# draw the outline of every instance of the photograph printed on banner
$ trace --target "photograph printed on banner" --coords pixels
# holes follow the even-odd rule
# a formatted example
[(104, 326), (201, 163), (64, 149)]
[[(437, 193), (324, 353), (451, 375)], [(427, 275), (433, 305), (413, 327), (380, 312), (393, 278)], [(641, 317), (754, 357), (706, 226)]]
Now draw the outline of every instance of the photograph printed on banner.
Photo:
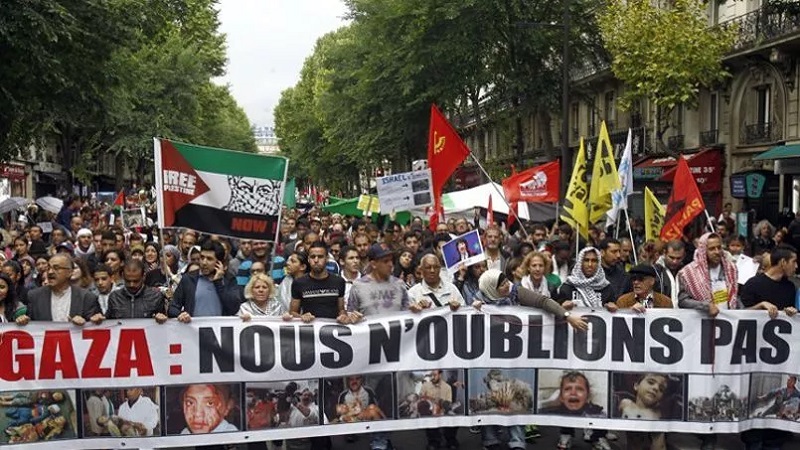
[(449, 370), (435, 369), (427, 371), (416, 371), (400, 372), (396, 374), (397, 390), (398, 417), (402, 419), (411, 418), (450, 416), (465, 415), (465, 393), (464, 370)]
[(371, 374), (369, 375), (352, 375), (341, 378), (331, 378), (323, 380), (324, 412), (328, 423), (345, 423), (394, 419), (394, 392), (392, 374)]
[(538, 369), (538, 399), (537, 414), (544, 414), (577, 416), (584, 417), (608, 417), (608, 372), (600, 371), (568, 371), (552, 369)]
[(283, 382), (259, 383), (247, 383), (245, 387), (246, 411), (246, 430), (253, 430), (310, 426), (320, 424), (319, 391), (319, 383), (318, 379)]
[(83, 437), (111, 436), (124, 437), (161, 436), (161, 431), (160, 421), (161, 417), (160, 402), (161, 393), (159, 388), (155, 387), (137, 388), (105, 388), (80, 391), (83, 398)]
[(687, 412), (689, 421), (710, 422), (726, 422), (746, 420), (747, 416), (748, 394), (749, 390), (748, 381), (748, 375), (688, 375), (687, 388), (688, 405)]
[(534, 413), (534, 402), (535, 370), (530, 368), (522, 369), (469, 369), (469, 414), (509, 414)]
[(478, 230), (474, 230), (467, 233), (463, 234), (448, 242), (442, 248), (446, 268), (451, 273), (457, 271), (460, 266), (469, 266), (484, 261), (486, 258)]
[(683, 396), (685, 375), (668, 374), (649, 372), (641, 373), (613, 373), (612, 417), (617, 418), (639, 420), (683, 420)]
[(242, 414), (240, 402), (240, 384), (236, 383), (226, 384), (196, 384), (177, 386), (169, 386), (165, 387), (166, 415), (166, 429), (168, 435), (197, 434), (232, 432), (241, 430)]
[(77, 438), (77, 427), (76, 392), (72, 390), (40, 390), (36, 391), (16, 391), (0, 393), (0, 426), (2, 430), (0, 434), (0, 444), (15, 444)]
[(798, 376), (794, 374), (760, 373), (755, 373), (751, 375), (749, 418), (773, 418), (796, 421), (800, 418), (800, 394), (796, 385)]

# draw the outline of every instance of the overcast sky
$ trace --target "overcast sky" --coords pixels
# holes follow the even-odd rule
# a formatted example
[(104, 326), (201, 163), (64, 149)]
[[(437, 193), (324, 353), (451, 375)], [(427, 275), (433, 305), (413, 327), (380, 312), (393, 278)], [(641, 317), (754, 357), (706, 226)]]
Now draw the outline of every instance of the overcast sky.
[(346, 24), (342, 19), (346, 9), (341, 0), (219, 0), (221, 32), (227, 33), (228, 57), (227, 75), (218, 81), (230, 84), (233, 95), (246, 112), (251, 122), (260, 126), (273, 125), (273, 111), (283, 90), (294, 85), (298, 79), (303, 62), (312, 51), (316, 40), (321, 36)]

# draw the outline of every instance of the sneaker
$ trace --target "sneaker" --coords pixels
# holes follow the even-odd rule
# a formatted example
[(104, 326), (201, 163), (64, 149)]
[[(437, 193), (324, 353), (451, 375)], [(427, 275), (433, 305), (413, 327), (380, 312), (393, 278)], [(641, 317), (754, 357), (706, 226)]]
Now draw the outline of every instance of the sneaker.
[(583, 432), (583, 440), (586, 442), (591, 442), (592, 438), (593, 430), (591, 429), (584, 429)]
[(541, 437), (541, 433), (539, 431), (537, 426), (535, 425), (527, 425), (525, 428), (525, 440), (530, 443), (536, 439), (537, 438)]
[(566, 450), (571, 448), (572, 444), (572, 435), (568, 434), (561, 434), (557, 445), (557, 449), (562, 450)]
[(594, 443), (592, 447), (595, 450), (611, 450), (612, 448), (610, 444), (606, 438), (604, 437), (600, 437), (597, 442)]
[(615, 441), (618, 440), (618, 435), (616, 434), (612, 431), (607, 431), (605, 436), (607, 440), (611, 441)]
[(480, 434), (481, 432), (480, 427), (478, 426), (473, 426), (469, 428), (469, 432), (473, 434)]

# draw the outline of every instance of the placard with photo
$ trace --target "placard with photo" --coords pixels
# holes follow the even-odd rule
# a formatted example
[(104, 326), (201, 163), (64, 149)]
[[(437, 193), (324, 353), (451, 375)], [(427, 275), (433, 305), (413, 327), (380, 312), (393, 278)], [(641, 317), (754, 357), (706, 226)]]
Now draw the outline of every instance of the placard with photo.
[(534, 404), (535, 370), (531, 368), (523, 368), (519, 369), (469, 369), (469, 414), (505, 414), (534, 413)]
[(240, 401), (240, 383), (196, 384), (177, 386), (169, 386), (165, 388), (167, 434), (171, 435), (216, 433), (241, 431), (242, 427), (242, 417)]
[(751, 375), (749, 418), (774, 418), (793, 421), (800, 421), (800, 391), (798, 391), (796, 374), (765, 373), (755, 373)]
[(687, 417), (689, 421), (708, 422), (731, 422), (745, 420), (747, 416), (749, 385), (749, 377), (745, 375), (692, 375), (688, 376), (687, 388), (688, 398)]
[(324, 411), (328, 423), (346, 423), (394, 419), (394, 389), (391, 374), (354, 375), (338, 378), (323, 379)]
[(478, 230), (475, 230), (465, 233), (446, 243), (442, 248), (446, 269), (451, 273), (456, 272), (461, 265), (468, 266), (484, 261), (486, 258)]
[(4, 430), (0, 434), (0, 444), (17, 444), (78, 438), (77, 429), (76, 394), (75, 390), (38, 390), (36, 391), (13, 391), (0, 393), (0, 427)]
[(161, 393), (159, 387), (149, 387), (143, 388), (105, 388), (90, 390), (82, 390), (83, 408), (82, 424), (84, 437), (99, 437), (103, 436), (130, 437), (161, 436)]
[(537, 414), (544, 414), (563, 415), (585, 417), (608, 417), (608, 372), (602, 371), (585, 371), (546, 369), (538, 369), (538, 397)]
[(683, 420), (683, 399), (685, 375), (667, 374), (652, 372), (643, 372), (639, 373), (613, 373), (612, 417), (617, 418), (639, 420)]
[(258, 383), (247, 383), (245, 387), (246, 425), (246, 430), (311, 426), (321, 424), (319, 380), (315, 379), (284, 382)]

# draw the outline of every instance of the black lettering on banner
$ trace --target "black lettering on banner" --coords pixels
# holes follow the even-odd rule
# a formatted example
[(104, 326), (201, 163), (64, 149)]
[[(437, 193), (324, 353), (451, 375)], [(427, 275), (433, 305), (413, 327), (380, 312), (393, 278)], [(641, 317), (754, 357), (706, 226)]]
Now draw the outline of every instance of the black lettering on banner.
[(528, 315), (528, 322), (529, 326), (528, 333), (528, 359), (548, 359), (551, 353), (543, 348), (543, 315)]
[(341, 325), (326, 325), (321, 327), (319, 337), (321, 345), (326, 346), (334, 352), (320, 352), (320, 362), (325, 368), (336, 369), (346, 367), (352, 363), (354, 354), (352, 347), (343, 341), (337, 338), (337, 336), (351, 336), (352, 332), (349, 327)]
[(568, 358), (569, 340), (569, 330), (567, 322), (564, 320), (556, 320), (553, 329), (553, 358), (566, 360)]
[(650, 335), (652, 339), (664, 347), (651, 347), (650, 352), (650, 356), (653, 361), (659, 364), (669, 365), (678, 363), (683, 359), (684, 351), (680, 340), (670, 334), (683, 331), (682, 323), (678, 319), (664, 317), (653, 320), (650, 327)]
[[(314, 365), (316, 352), (315, 347), (315, 342), (314, 327), (311, 325), (302, 325), (298, 326), (280, 326), (280, 338), (281, 360), (282, 365), (286, 370), (293, 371), (302, 371), (310, 369)], [(299, 333), (299, 351), (295, 339), (296, 331)], [(299, 353), (299, 363), (297, 358)]]
[[(485, 315), (481, 314), (465, 315), (459, 314), (452, 317), (453, 327), (453, 342), (454, 346), (453, 351), (457, 357), (466, 360), (472, 360), (481, 356), (485, 350)], [(469, 317), (471, 330), (467, 330), (467, 318)]]
[[(438, 316), (430, 316), (421, 320), (417, 327), (416, 345), (417, 353), (421, 359), (428, 361), (434, 361), (443, 358), (448, 353), (448, 332), (447, 321), (444, 317)], [(431, 333), (433, 338), (431, 343)]]
[(742, 364), (743, 357), (746, 363), (755, 363), (757, 359), (757, 321), (749, 319), (738, 320), (735, 338), (733, 344), (730, 364)]
[(726, 320), (717, 318), (715, 319), (701, 319), (701, 345), (700, 349), (701, 355), (701, 364), (714, 364), (715, 347), (728, 345), (731, 343), (733, 334), (731, 323)]
[(214, 373), (214, 362), (216, 362), (221, 373), (234, 372), (234, 348), (233, 327), (220, 327), (221, 340), (217, 340), (217, 336), (213, 328), (209, 327), (202, 327), (198, 329), (199, 337), (199, 369), (200, 373)]
[(382, 355), (385, 356), (386, 362), (399, 362), (402, 327), (400, 321), (394, 320), (388, 322), (388, 332), (382, 323), (373, 323), (369, 324), (370, 337), (369, 342), (369, 364), (380, 364), (382, 361)]
[(789, 359), (790, 347), (788, 342), (779, 336), (778, 333), (791, 335), (793, 330), (792, 324), (785, 320), (776, 319), (766, 322), (762, 331), (764, 340), (773, 347), (772, 349), (767, 347), (760, 349), (759, 354), (760, 360), (768, 364), (780, 364), (785, 362)]
[(490, 357), (502, 359), (514, 359), (522, 356), (523, 341), (520, 335), (522, 331), (522, 325), (518, 316), (510, 315), (494, 314), (490, 316)]
[[(265, 373), (272, 369), (275, 365), (275, 343), (274, 334), (271, 328), (259, 325), (250, 325), (242, 330), (239, 337), (240, 345), (240, 363), (243, 369), (255, 373)], [(258, 342), (259, 353), (256, 356), (256, 342)]]
[(635, 317), (631, 318), (632, 328), (628, 326), (628, 323), (625, 317), (614, 317), (612, 320), (612, 336), (611, 340), (612, 350), (611, 360), (621, 362), (625, 361), (624, 351), (626, 350), (631, 362), (640, 363), (644, 362), (645, 350), (645, 319), (640, 317)]
[[(583, 318), (589, 323), (590, 327), (589, 333), (575, 333), (575, 339), (573, 345), (573, 353), (579, 358), (585, 361), (596, 361), (602, 359), (606, 352), (606, 335), (607, 329), (605, 321), (601, 318), (597, 316), (588, 315), (584, 315)], [(589, 341), (593, 342), (590, 353), (589, 346)]]

